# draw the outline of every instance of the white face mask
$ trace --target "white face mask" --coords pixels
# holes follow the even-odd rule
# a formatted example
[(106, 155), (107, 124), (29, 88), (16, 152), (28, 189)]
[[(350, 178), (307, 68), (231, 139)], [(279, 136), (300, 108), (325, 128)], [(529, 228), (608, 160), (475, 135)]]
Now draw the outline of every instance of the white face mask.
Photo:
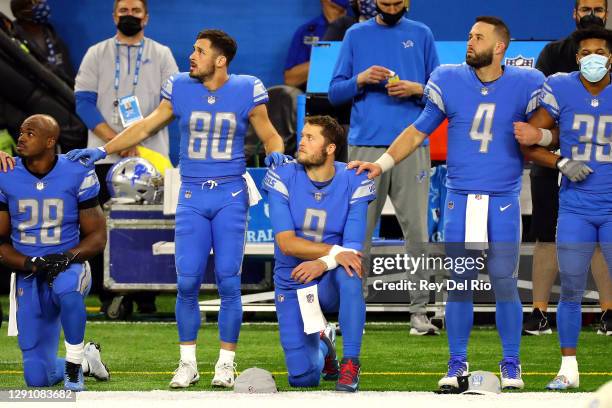
[(595, 54), (591, 54), (584, 57), (579, 60), (580, 64), (580, 71), (584, 78), (588, 81), (592, 83), (598, 82), (608, 73), (609, 69), (608, 64), (609, 58), (601, 55)]

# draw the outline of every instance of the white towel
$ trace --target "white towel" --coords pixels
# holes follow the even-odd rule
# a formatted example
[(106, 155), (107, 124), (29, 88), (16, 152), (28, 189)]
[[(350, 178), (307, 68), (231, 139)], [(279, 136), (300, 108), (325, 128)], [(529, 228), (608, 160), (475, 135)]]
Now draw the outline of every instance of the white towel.
[(262, 198), (261, 194), (260, 194), (254, 181), (249, 173), (245, 172), (242, 177), (246, 180), (249, 197), (249, 206), (253, 206), (257, 205)]
[(304, 324), (304, 332), (307, 334), (317, 333), (325, 329), (326, 322), (320, 307), (318, 296), (318, 285), (313, 285), (306, 288), (298, 289), (297, 293), (300, 310)]
[(16, 286), (16, 273), (11, 273), (10, 285), (9, 304), (10, 304), (9, 309), (8, 334), (8, 336), (18, 336), (17, 319), (16, 315), (17, 313), (17, 301), (16, 297), (17, 293)]
[(465, 238), (466, 248), (482, 250), (487, 248), (488, 236), (487, 231), (489, 196), (480, 194), (468, 194), (465, 218)]

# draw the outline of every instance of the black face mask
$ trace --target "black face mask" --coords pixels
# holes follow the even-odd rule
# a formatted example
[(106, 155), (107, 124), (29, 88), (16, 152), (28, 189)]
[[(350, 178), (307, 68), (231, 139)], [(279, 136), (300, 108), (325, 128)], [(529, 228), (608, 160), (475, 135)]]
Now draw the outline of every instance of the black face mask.
[(377, 11), (381, 18), (384, 23), (389, 26), (393, 26), (396, 25), (405, 14), (406, 12), (406, 8), (401, 8), (403, 9), (399, 12), (394, 14), (383, 12), (381, 8), (380, 8), (377, 3), (376, 7)]
[(143, 19), (128, 15), (124, 15), (119, 17), (119, 21), (117, 25), (118, 30), (127, 37), (131, 37), (139, 33), (142, 29), (141, 24), (142, 20)]
[(601, 27), (605, 27), (605, 23), (603, 19), (594, 15), (595, 14), (591, 13), (584, 16), (578, 20), (576, 25), (578, 29), (583, 29)]

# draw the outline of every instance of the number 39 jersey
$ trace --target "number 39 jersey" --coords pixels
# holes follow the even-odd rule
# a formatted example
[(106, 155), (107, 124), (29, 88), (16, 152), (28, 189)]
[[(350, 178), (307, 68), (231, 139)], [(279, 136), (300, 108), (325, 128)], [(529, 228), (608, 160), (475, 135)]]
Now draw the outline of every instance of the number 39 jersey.
[(64, 252), (76, 246), (79, 241), (79, 209), (92, 207), (98, 204), (97, 198), (100, 186), (93, 166), (87, 167), (79, 162), (73, 162), (58, 154), (56, 163), (49, 173), (40, 178), (29, 172), (20, 158), (16, 158), (15, 169), (6, 173), (0, 172), (0, 210), (8, 210), (11, 222), (11, 238), (13, 246), (16, 250), (28, 256), (42, 256), (47, 254)]
[(558, 123), (560, 131), (560, 147), (562, 156), (586, 163), (594, 171), (585, 181), (577, 183), (570, 182), (565, 176), (562, 180), (560, 194), (560, 207), (589, 215), (607, 213), (612, 213), (612, 86), (608, 85), (598, 96), (592, 96), (581, 83), (579, 71), (567, 74), (556, 74), (548, 78), (543, 86), (540, 103)]
[(245, 75), (230, 75), (228, 81), (218, 90), (211, 92), (197, 79), (190, 77), (188, 73), (179, 73), (169, 78), (161, 92), (162, 97), (172, 103), (174, 115), (179, 119), (180, 137), (180, 171), (182, 177), (211, 178), (215, 177), (240, 176), (246, 171), (246, 162), (244, 152), (244, 141), (249, 123), (249, 113), (255, 107), (268, 101), (267, 90), (259, 79)]
[(480, 193), (495, 195), (515, 195), (520, 192), (523, 160), (519, 145), (514, 136), (513, 122), (527, 120), (530, 115), (538, 106), (538, 96), (545, 76), (535, 69), (505, 66), (502, 76), (492, 83), (481, 83), (473, 68), (464, 63), (457, 65), (442, 65), (432, 73), (425, 90), (428, 99), (426, 109), (414, 125), (420, 131), (429, 134), (440, 124), (444, 117), (448, 118), (447, 188), (460, 192)]

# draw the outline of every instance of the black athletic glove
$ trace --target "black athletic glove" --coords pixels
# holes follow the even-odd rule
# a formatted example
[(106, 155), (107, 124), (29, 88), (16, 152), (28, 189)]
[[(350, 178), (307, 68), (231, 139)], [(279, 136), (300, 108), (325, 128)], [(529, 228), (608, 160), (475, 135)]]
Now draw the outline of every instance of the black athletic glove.
[(44, 269), (45, 263), (45, 262), (44, 258), (40, 257), (27, 257), (24, 262), (24, 270), (31, 273), (37, 273)]
[(74, 258), (74, 255), (68, 252), (60, 254), (50, 254), (43, 257), (44, 261), (44, 265), (42, 269), (47, 272), (47, 283), (51, 288), (55, 279), (58, 275), (66, 270), (69, 266)]

